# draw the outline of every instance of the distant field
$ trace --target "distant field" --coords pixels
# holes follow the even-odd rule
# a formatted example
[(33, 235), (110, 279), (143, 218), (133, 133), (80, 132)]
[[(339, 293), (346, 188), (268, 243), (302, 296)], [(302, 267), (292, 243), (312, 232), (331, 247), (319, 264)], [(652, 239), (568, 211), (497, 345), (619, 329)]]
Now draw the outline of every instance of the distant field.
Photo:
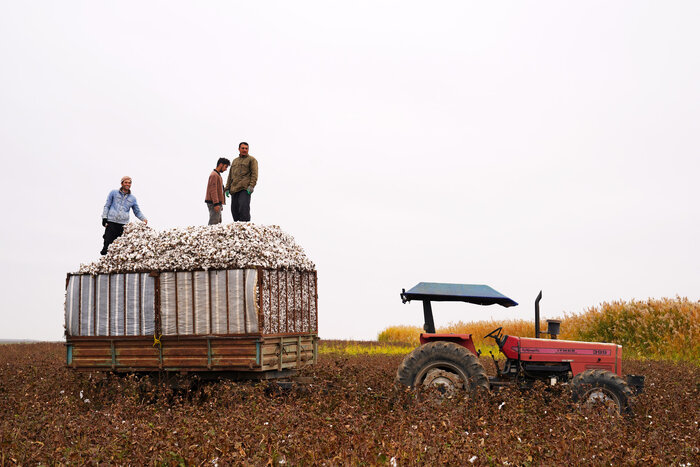
[[(700, 363), (700, 302), (694, 302), (678, 297), (674, 299), (651, 299), (644, 301), (618, 301), (591, 308), (581, 314), (574, 314), (561, 317), (562, 321), (560, 339), (566, 339), (599, 342), (612, 342), (622, 345), (624, 354), (635, 358), (680, 361), (684, 360)], [(493, 340), (489, 339), (484, 341), (483, 337), (495, 328), (502, 326), (506, 334), (534, 338), (535, 332), (534, 320), (505, 320), (499, 321), (458, 322), (437, 328), (437, 332), (472, 334), (477, 347), (492, 346)], [(379, 342), (417, 346), (421, 330), (420, 326), (393, 326), (381, 331), (378, 337)], [(546, 322), (542, 321), (541, 330), (546, 331)]]
[[(369, 342), (321, 342), (318, 364), (301, 373), (312, 382), (280, 394), (269, 385), (223, 381), (204, 385), (195, 390), (176, 390), (146, 379), (100, 373), (77, 373), (64, 368), (65, 348), (61, 343), (9, 344), (0, 349), (0, 465), (74, 464), (147, 465), (377, 465), (697, 465), (700, 386), (700, 367), (694, 364), (632, 360), (623, 362), (625, 372), (646, 375), (646, 391), (632, 401), (636, 416), (628, 418), (582, 409), (573, 403), (565, 387), (547, 388), (539, 384), (532, 391), (506, 390), (471, 400), (464, 395), (440, 402), (427, 392), (396, 388), (393, 380), (403, 355), (369, 355), (358, 350), (393, 346)], [(490, 374), (496, 372), (489, 358), (480, 359)]]
[(412, 351), (415, 346), (406, 344), (385, 342), (367, 341), (322, 340), (319, 349), (319, 354), (342, 354), (354, 356), (359, 355), (405, 355)]

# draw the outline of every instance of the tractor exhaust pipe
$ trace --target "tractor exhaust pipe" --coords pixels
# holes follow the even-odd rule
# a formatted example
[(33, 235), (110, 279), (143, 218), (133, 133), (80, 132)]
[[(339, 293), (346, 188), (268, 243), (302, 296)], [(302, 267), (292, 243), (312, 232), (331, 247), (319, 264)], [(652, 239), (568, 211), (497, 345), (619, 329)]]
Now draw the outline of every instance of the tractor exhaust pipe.
[(542, 298), (542, 291), (540, 291), (535, 301), (535, 338), (540, 338), (540, 314), (539, 303)]

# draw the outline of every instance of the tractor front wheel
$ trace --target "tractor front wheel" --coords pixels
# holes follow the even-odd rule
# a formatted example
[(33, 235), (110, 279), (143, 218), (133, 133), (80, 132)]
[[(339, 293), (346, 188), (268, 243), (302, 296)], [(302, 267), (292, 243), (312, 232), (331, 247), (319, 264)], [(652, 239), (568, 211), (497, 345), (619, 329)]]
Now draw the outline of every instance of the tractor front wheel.
[(631, 409), (629, 403), (629, 398), (634, 394), (624, 379), (610, 371), (598, 369), (590, 369), (578, 374), (573, 378), (572, 383), (574, 400), (582, 403), (588, 407), (601, 404), (607, 406), (610, 412), (622, 414), (631, 414)]
[(411, 387), (425, 386), (438, 388), (445, 396), (451, 396), (460, 390), (465, 390), (471, 394), (483, 389), (488, 390), (489, 384), (485, 369), (476, 355), (465, 348), (455, 343), (443, 341), (437, 341), (425, 344), (415, 349), (405, 357), (398, 369), (396, 379), (398, 383)]

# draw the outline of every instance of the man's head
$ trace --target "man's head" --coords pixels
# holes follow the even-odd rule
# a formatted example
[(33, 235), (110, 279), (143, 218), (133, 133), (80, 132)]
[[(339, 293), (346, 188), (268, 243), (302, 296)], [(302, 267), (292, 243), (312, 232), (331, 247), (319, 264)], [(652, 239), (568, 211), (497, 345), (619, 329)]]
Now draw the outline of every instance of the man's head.
[(242, 142), (240, 143), (239, 144), (239, 155), (242, 156), (247, 156), (248, 154), (248, 152), (249, 146), (247, 142)]
[(226, 170), (230, 166), (230, 162), (229, 159), (225, 158), (219, 158), (217, 162), (216, 170), (219, 172), (222, 172)]
[(132, 181), (131, 177), (127, 176), (123, 176), (121, 180), (121, 190), (125, 192), (129, 192), (131, 187)]

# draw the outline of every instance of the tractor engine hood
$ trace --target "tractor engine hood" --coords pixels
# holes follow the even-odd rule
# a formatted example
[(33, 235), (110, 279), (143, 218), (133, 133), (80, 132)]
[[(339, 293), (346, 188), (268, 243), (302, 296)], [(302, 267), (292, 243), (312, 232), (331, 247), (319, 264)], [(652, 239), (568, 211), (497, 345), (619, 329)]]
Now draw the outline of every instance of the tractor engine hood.
[(601, 369), (608, 370), (621, 375), (622, 369), (622, 346), (610, 343), (597, 343), (548, 339), (522, 338), (508, 335), (502, 347), (502, 352), (510, 359), (524, 362), (559, 363), (570, 363), (573, 376), (588, 369)]

